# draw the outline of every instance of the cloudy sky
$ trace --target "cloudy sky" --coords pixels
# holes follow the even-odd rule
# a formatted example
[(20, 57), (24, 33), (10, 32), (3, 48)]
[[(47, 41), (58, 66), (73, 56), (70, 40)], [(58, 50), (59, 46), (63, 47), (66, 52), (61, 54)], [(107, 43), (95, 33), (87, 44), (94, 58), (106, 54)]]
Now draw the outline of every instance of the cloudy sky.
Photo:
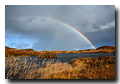
[[(31, 48), (38, 51), (47, 50), (78, 50), (89, 49), (93, 49), (94, 45), (97, 49), (99, 46), (109, 45), (110, 46), (115, 46), (115, 6), (113, 5), (64, 5), (6, 5), (5, 8), (5, 46), (7, 46), (13, 48), (22, 49)], [(93, 45), (93, 46), (90, 45), (82, 36), (72, 29), (72, 28), (76, 29), (79, 32), (85, 36)]]

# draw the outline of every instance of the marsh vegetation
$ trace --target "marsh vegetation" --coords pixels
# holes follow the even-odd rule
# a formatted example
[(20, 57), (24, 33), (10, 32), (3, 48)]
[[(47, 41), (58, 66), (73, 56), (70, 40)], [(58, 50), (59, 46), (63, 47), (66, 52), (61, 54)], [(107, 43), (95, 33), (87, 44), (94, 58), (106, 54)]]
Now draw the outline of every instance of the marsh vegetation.
[(21, 59), (13, 57), (5, 58), (5, 78), (8, 79), (115, 79), (115, 56), (108, 56), (102, 57), (102, 56), (100, 57), (93, 57), (91, 58), (87, 57), (83, 57), (72, 60), (71, 60), (69, 64), (67, 63), (68, 62), (64, 63), (58, 61), (55, 63), (54, 64), (54, 60), (48, 61), (50, 60), (46, 61), (45, 62), (46, 58), (42, 63), (40, 68), (39, 66), (41, 64), (36, 64), (36, 62), (38, 58), (35, 58), (34, 61), (31, 57), (31, 62), (30, 62), (26, 59), (21, 60)]

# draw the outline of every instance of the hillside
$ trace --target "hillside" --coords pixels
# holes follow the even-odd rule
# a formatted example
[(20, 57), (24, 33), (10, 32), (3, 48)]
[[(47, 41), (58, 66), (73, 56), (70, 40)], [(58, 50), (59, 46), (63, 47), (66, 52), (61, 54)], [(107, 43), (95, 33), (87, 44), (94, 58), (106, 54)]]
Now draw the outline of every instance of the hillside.
[(62, 51), (54, 50), (53, 51), (53, 52), (60, 53), (115, 53), (115, 47), (113, 46), (102, 46), (100, 47), (96, 48), (98, 49), (89, 49), (76, 51), (74, 50), (67, 51), (61, 50)]
[(40, 51), (42, 52), (35, 51), (32, 49), (20, 49), (10, 48), (6, 46), (5, 47), (5, 57), (11, 57), (24, 56), (37, 56), (39, 58), (54, 58), (58, 57), (56, 54), (56, 53), (48, 51)]
[(43, 51), (37, 52), (39, 51), (35, 51), (32, 49), (20, 49), (10, 48), (6, 46), (5, 47), (5, 55), (6, 57), (13, 56), (37, 56), (43, 54), (41, 53), (50, 52), (52, 53), (53, 52), (57, 54), (58, 53), (115, 53), (115, 47), (113, 46), (103, 46), (99, 47), (96, 49), (89, 49), (76, 51), (74, 50), (66, 51), (62, 50), (60, 51), (56, 50), (50, 51), (46, 50), (48, 51)]
[(6, 46), (5, 47), (5, 57), (16, 56), (36, 56), (40, 53), (36, 51), (35, 51), (32, 49), (20, 49), (10, 48)]
[(89, 49), (83, 50), (79, 50), (78, 53), (115, 53), (115, 47), (113, 46), (102, 46), (100, 47), (96, 48), (98, 49)]
[(115, 49), (115, 47), (113, 46), (100, 46), (102, 47), (98, 47), (97, 50), (100, 49)]

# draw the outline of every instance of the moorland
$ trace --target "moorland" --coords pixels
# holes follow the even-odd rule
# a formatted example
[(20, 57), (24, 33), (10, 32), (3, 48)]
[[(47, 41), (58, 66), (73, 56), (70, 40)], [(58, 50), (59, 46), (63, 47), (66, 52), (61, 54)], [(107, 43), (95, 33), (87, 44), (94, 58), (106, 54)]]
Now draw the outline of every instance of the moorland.
[[(45, 67), (37, 67), (40, 65), (35, 63), (36, 62), (38, 58), (42, 58), (49, 59), (47, 58), (57, 57), (56, 53), (115, 53), (115, 47), (113, 46), (102, 46), (96, 49), (91, 49), (75, 51), (76, 50), (70, 51), (56, 51), (58, 52), (52, 51), (43, 51), (37, 52), (39, 51), (35, 51), (32, 49), (18, 49), (10, 48), (5, 46), (5, 78), (8, 79), (115, 79), (115, 54), (114, 56), (110, 56), (90, 57), (82, 57), (75, 59), (71, 60), (69, 63), (65, 63), (59, 62), (54, 63), (51, 61), (43, 61), (42, 64), (43, 66), (47, 66)], [(31, 62), (30, 61), (29, 63), (27, 58), (24, 58), (22, 61), (19, 57), (21, 56), (23, 57), (26, 56), (36, 56), (38, 57), (33, 60), (34, 59), (30, 58)]]
[(58, 56), (55, 54), (60, 53), (115, 53), (115, 47), (113, 46), (103, 46), (96, 48), (98, 49), (93, 49), (79, 50), (78, 51), (74, 50), (66, 51), (62, 50), (60, 51), (56, 50), (48, 51), (50, 50), (42, 51), (36, 51), (32, 49), (20, 49), (10, 48), (6, 46), (5, 47), (5, 57), (9, 57), (24, 56), (38, 56), (40, 58), (50, 58), (54, 57), (53, 58)]
[(86, 57), (82, 57), (75, 59), (72, 60), (68, 63), (64, 63), (60, 62), (52, 63), (52, 61), (43, 61), (42, 64), (43, 66), (47, 66), (43, 68), (43, 67), (38, 68), (39, 64), (36, 64), (37, 58), (34, 60), (33, 61), (31, 57), (31, 62), (29, 63), (27, 59), (22, 60), (17, 57), (18, 58), (10, 57), (9, 59), (5, 59), (5, 78), (8, 79), (115, 79), (115, 56), (108, 56), (102, 57), (103, 56), (99, 57), (91, 57), (93, 58)]

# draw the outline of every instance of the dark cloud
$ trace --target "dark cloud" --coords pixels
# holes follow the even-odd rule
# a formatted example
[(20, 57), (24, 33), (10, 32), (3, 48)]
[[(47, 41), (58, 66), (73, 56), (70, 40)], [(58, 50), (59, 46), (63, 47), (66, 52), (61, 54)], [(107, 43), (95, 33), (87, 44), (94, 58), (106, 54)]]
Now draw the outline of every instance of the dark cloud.
[(92, 32), (86, 33), (83, 34), (89, 39), (93, 39), (91, 40), (90, 40), (94, 45), (94, 46), (98, 47), (96, 46), (103, 45), (115, 45), (115, 29), (113, 28), (109, 28), (111, 29), (100, 30), (102, 31), (97, 31), (93, 33)]
[[(98, 46), (99, 42), (101, 46), (101, 44), (105, 44), (109, 42), (111, 43), (109, 39), (105, 36), (105, 34), (101, 32), (101, 30), (106, 32), (106, 33), (114, 42), (115, 38), (115, 12), (115, 6), (113, 5), (106, 5), (108, 6), (101, 5), (97, 6), (99, 5), (80, 5), (82, 6), (76, 5), (67, 5), (69, 6), (63, 5), (36, 5), (38, 6), (32, 5), (6, 5), (5, 8), (5, 36), (8, 42), (8, 38), (15, 40), (14, 39), (14, 35), (16, 39), (16, 40), (21, 38), (23, 42), (18, 43), (21, 45), (24, 45), (20, 47), (29, 48), (28, 47), (28, 46), (33, 45), (31, 47), (37, 50), (42, 50), (42, 49), (46, 50), (47, 49), (52, 50), (56, 49), (61, 50), (67, 49), (65, 50), (72, 49), (81, 49), (89, 47), (90, 49), (90, 45), (85, 41), (87, 40), (84, 39), (78, 34), (69, 27), (63, 24), (67, 24), (73, 27), (87, 37), (93, 44)], [(26, 44), (22, 44), (26, 38), (29, 39), (34, 40), (31, 42), (32, 41), (25, 42)], [(54, 20), (48, 18), (52, 18), (58, 20), (58, 22)], [(17, 42), (17, 47), (21, 48), (19, 47)], [(32, 43), (33, 44), (28, 44), (30, 43)], [(10, 46), (13, 44), (9, 43), (11, 44)], [(15, 43), (14, 46), (16, 46)]]

